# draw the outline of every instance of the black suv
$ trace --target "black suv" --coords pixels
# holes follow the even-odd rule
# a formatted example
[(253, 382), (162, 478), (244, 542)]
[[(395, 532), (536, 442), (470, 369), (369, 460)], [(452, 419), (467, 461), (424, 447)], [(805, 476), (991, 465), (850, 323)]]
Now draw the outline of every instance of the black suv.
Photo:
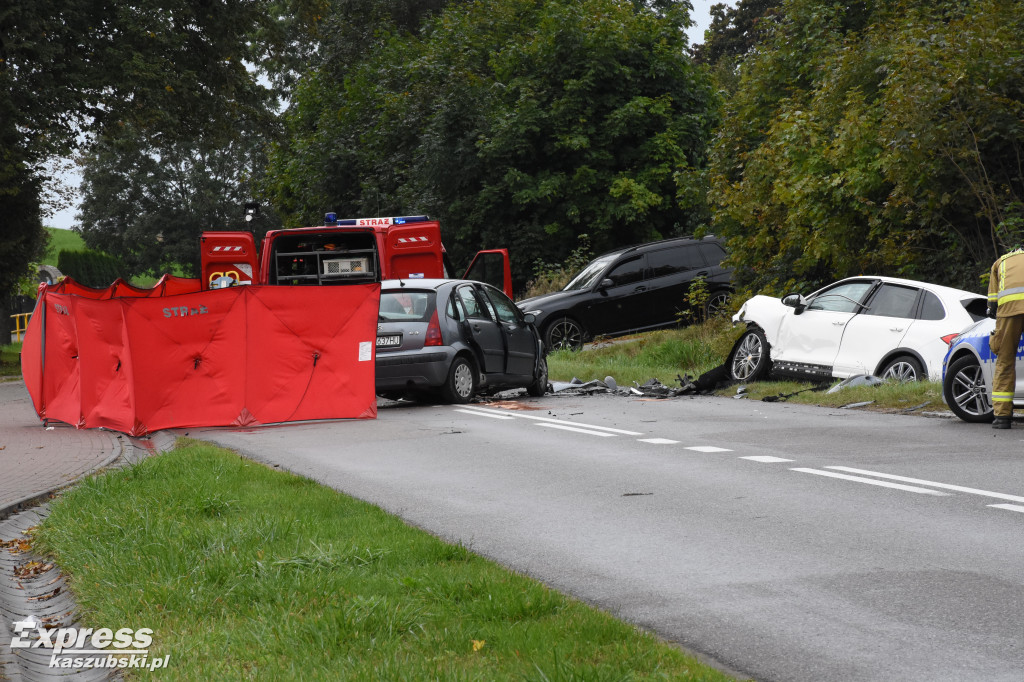
[(691, 283), (700, 276), (706, 281), (709, 295), (704, 305), (704, 313), (711, 317), (723, 307), (731, 292), (732, 269), (720, 266), (727, 254), (720, 239), (710, 236), (701, 239), (675, 238), (612, 251), (593, 260), (561, 291), (524, 300), (517, 304), (523, 311), (534, 315), (548, 351), (563, 348), (580, 349), (585, 341), (601, 335), (615, 335), (670, 326), (680, 323), (693, 308), (685, 302)]

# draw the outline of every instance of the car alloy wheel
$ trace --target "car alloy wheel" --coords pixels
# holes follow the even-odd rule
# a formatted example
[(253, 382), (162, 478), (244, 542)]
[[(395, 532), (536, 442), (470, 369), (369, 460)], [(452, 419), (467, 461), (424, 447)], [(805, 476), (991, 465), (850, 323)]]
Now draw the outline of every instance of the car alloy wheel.
[(911, 382), (923, 379), (923, 371), (916, 360), (908, 356), (902, 356), (889, 363), (883, 371), (881, 378), (884, 380), (890, 380), (900, 382)]
[(711, 319), (724, 314), (730, 298), (729, 292), (721, 291), (711, 294), (705, 306), (706, 319)]
[(549, 326), (546, 336), (546, 345), (549, 350), (569, 349), (575, 351), (579, 350), (583, 347), (584, 333), (583, 328), (573, 319), (566, 317), (555, 321)]
[(767, 373), (770, 361), (767, 341), (761, 329), (749, 329), (740, 339), (734, 348), (730, 363), (730, 374), (732, 379), (742, 381), (752, 381), (760, 378)]
[(994, 414), (992, 404), (981, 366), (972, 355), (955, 360), (949, 367), (945, 377), (943, 389), (945, 399), (951, 410), (962, 420), (975, 423), (991, 421)]

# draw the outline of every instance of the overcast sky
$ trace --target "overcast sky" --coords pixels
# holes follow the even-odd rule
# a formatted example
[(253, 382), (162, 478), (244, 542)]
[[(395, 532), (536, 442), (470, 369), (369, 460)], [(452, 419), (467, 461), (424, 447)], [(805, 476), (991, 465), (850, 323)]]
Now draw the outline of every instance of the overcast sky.
[[(693, 8), (692, 18), (696, 24), (687, 31), (690, 45), (703, 43), (704, 32), (710, 24), (710, 8), (712, 4), (723, 3), (734, 7), (736, 0), (692, 0)], [(74, 224), (74, 218), (78, 208), (74, 206), (57, 213), (44, 223), (50, 226), (69, 230)]]

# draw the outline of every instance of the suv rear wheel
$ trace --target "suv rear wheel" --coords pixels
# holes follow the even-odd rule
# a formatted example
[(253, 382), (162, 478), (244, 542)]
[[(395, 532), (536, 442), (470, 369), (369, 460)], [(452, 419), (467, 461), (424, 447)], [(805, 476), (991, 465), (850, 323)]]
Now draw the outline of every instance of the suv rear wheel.
[(923, 370), (920, 363), (914, 358), (908, 355), (904, 355), (896, 358), (887, 363), (881, 374), (882, 380), (893, 380), (899, 382), (906, 382), (919, 381), (925, 378)]
[(730, 298), (729, 291), (719, 291), (711, 293), (705, 305), (705, 315), (708, 320), (724, 314)]

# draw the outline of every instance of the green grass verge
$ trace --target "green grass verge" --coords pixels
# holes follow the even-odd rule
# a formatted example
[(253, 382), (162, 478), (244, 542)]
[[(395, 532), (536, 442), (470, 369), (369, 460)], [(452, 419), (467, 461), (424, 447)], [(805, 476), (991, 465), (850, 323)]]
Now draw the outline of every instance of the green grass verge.
[[(676, 375), (685, 374), (695, 377), (725, 362), (735, 342), (743, 332), (742, 328), (733, 328), (729, 320), (721, 318), (681, 329), (648, 333), (578, 352), (559, 351), (548, 356), (550, 379), (557, 381), (569, 381), (573, 376), (585, 381), (613, 376), (619, 385), (628, 385), (634, 381), (640, 384), (657, 377), (666, 386), (677, 387)], [(809, 390), (819, 385), (807, 382), (785, 381), (761, 381), (746, 383), (747, 399), (760, 400), (766, 397), (780, 397), (787, 402), (834, 407), (860, 402), (872, 402), (866, 409), (897, 410), (946, 410), (939, 382), (889, 383), (874, 387), (853, 387), (831, 394), (821, 391)], [(719, 396), (736, 396), (736, 385), (716, 391)], [(832, 380), (829, 388), (840, 381)]]
[(432, 680), (729, 680), (651, 635), (479, 557), (463, 546), (447, 544), (374, 507), (299, 477), (268, 468), (205, 444), (183, 440), (175, 451), (124, 469), (90, 478), (54, 502), (50, 516), (36, 532), (37, 547), (53, 555), (68, 575), (85, 621), (95, 627), (153, 628), (152, 656), (170, 655), (169, 668), (149, 673), (167, 679)]
[(719, 318), (703, 324), (692, 325), (684, 328), (653, 332), (623, 339), (613, 339), (606, 345), (601, 344), (581, 352), (559, 351), (548, 356), (550, 379), (557, 381), (570, 381), (574, 376), (584, 381), (612, 376), (622, 386), (635, 381), (642, 384), (654, 377), (666, 385), (677, 387), (676, 374), (699, 375), (719, 365), (724, 361), (742, 330), (732, 328), (730, 320)]
[(21, 377), (21, 372), (20, 354), (22, 347), (22, 343), (13, 343), (0, 347), (0, 377)]

